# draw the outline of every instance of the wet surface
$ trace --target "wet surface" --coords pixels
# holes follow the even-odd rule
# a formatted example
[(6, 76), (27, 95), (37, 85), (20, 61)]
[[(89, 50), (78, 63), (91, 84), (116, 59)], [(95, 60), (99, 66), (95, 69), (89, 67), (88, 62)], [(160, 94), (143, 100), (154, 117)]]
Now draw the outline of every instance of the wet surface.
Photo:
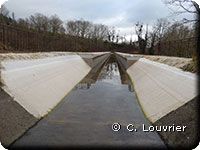
[[(150, 125), (144, 116), (142, 111), (138, 103), (131, 83), (128, 76), (118, 64), (113, 55), (109, 60), (97, 68), (93, 68), (89, 74), (74, 88), (70, 94), (66, 96), (62, 102), (45, 118), (41, 120), (38, 124), (31, 129), (21, 138), (14, 143), (11, 148), (28, 147), (43, 147), (47, 148), (52, 147), (85, 146), (128, 146), (148, 148), (165, 147), (162, 141), (156, 132), (143, 132), (142, 127), (144, 124), (147, 128)], [(117, 132), (113, 131), (112, 126), (115, 122), (121, 124), (121, 129)], [(134, 124), (136, 131), (130, 133), (127, 129), (127, 125)]]

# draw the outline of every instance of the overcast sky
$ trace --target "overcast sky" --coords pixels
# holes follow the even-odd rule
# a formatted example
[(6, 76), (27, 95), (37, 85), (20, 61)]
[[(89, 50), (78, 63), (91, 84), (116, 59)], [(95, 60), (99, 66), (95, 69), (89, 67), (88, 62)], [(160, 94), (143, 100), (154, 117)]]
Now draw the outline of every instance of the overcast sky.
[[(91, 21), (94, 23), (101, 23), (106, 25), (115, 27), (116, 29), (120, 31), (123, 36), (125, 33), (128, 38), (135, 32), (134, 24), (138, 21), (142, 22), (151, 26), (156, 19), (169, 17), (169, 10), (162, 0), (9, 0), (4, 4), (9, 10), (10, 12), (14, 12), (16, 18), (24, 18), (28, 17), (33, 14), (38, 12), (43, 14), (49, 16), (56, 14), (64, 21), (72, 19), (79, 19), (83, 18), (85, 20)], [(168, 18), (171, 19), (173, 18)]]

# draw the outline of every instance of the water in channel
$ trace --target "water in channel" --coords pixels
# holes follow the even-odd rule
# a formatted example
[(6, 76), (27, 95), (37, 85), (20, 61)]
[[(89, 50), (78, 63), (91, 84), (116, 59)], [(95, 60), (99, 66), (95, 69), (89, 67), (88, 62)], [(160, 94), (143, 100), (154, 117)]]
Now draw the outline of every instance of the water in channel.
[[(38, 124), (32, 128), (22, 137), (15, 142), (11, 147), (13, 149), (21, 147), (46, 147), (44, 148), (53, 147), (90, 146), (128, 146), (148, 148), (165, 147), (162, 141), (156, 132), (143, 132), (142, 129), (143, 124), (147, 127), (151, 125), (149, 123), (146, 119), (139, 105), (132, 85), (128, 76), (118, 64), (113, 54), (105, 63), (98, 68), (93, 68), (90, 72), (64, 99), (47, 117), (38, 122)], [(113, 131), (112, 126), (114, 123), (118, 123), (122, 126), (119, 131)], [(126, 127), (130, 124), (134, 125), (137, 131), (129, 132)]]

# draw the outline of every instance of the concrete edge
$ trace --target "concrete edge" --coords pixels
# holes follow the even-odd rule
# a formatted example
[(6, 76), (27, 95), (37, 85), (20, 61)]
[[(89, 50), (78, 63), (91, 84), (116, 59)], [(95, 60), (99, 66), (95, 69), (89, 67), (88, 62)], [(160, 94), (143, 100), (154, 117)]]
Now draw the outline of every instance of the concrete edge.
[(105, 58), (106, 59), (112, 54), (108, 53), (100, 53), (99, 55), (95, 55), (89, 56), (89, 54), (79, 54), (80, 57), (92, 68), (96, 66), (96, 64), (98, 64), (100, 59), (100, 61), (103, 60)]
[(200, 138), (199, 131), (199, 111), (198, 113), (199, 106), (198, 108), (199, 104), (198, 97), (195, 98), (191, 100), (187, 103), (175, 110), (170, 112), (170, 113), (158, 120), (154, 123), (153, 124), (154, 128), (156, 126), (170, 126), (174, 124), (180, 126), (186, 126), (185, 132), (165, 132), (163, 131), (158, 133), (161, 137), (167, 146), (171, 149), (193, 149), (197, 147), (195, 146), (198, 146)]
[(37, 123), (38, 119), (36, 118), (24, 109), (20, 104), (13, 100), (13, 98), (9, 95), (1, 88), (0, 89), (0, 121), (1, 119), (0, 128), (0, 140), (2, 144), (5, 148), (9, 148), (7, 147), (24, 133), (31, 127), (36, 123)]

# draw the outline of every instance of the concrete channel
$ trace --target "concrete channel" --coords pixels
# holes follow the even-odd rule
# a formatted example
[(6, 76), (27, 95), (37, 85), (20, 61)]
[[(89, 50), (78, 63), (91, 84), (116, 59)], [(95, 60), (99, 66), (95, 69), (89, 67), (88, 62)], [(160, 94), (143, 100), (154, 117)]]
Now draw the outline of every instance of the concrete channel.
[[(136, 97), (132, 83), (124, 68), (116, 61), (115, 55), (111, 55), (111, 56), (98, 64), (93, 64), (91, 60), (87, 60), (87, 61), (93, 68), (85, 78), (73, 88), (73, 89), (51, 113), (40, 121), (34, 127), (29, 130), (19, 139), (11, 145), (10, 149), (23, 148), (47, 148), (80, 147), (98, 147), (96, 146), (105, 147), (105, 146), (112, 147), (121, 147), (119, 146), (137, 148), (161, 148), (165, 149), (166, 147), (164, 143), (159, 136), (157, 132), (143, 132), (143, 127), (147, 128), (151, 125), (145, 117)], [(112, 128), (114, 123), (119, 123), (121, 127), (119, 131), (114, 131)], [(133, 132), (133, 126), (129, 126), (131, 128), (127, 128), (130, 124), (135, 126)], [(89, 56), (81, 56), (85, 59)]]
[[(41, 59), (9, 61), (0, 62), (1, 71), (0, 104), (0, 140), (4, 146), (10, 149), (50, 148), (102, 146), (116, 147), (153, 148), (169, 148), (173, 149), (182, 148), (193, 148), (198, 142), (198, 123), (197, 92), (196, 88), (197, 78), (195, 74), (187, 73), (172, 67), (154, 62), (137, 56), (133, 56), (129, 54), (117, 53), (111, 55), (111, 53), (83, 53), (81, 54), (69, 54)], [(176, 131), (147, 131), (151, 129), (158, 127), (172, 127), (173, 125)], [(119, 131), (113, 131), (114, 123), (121, 127)], [(180, 128), (186, 127), (184, 131), (176, 130), (177, 127)]]

